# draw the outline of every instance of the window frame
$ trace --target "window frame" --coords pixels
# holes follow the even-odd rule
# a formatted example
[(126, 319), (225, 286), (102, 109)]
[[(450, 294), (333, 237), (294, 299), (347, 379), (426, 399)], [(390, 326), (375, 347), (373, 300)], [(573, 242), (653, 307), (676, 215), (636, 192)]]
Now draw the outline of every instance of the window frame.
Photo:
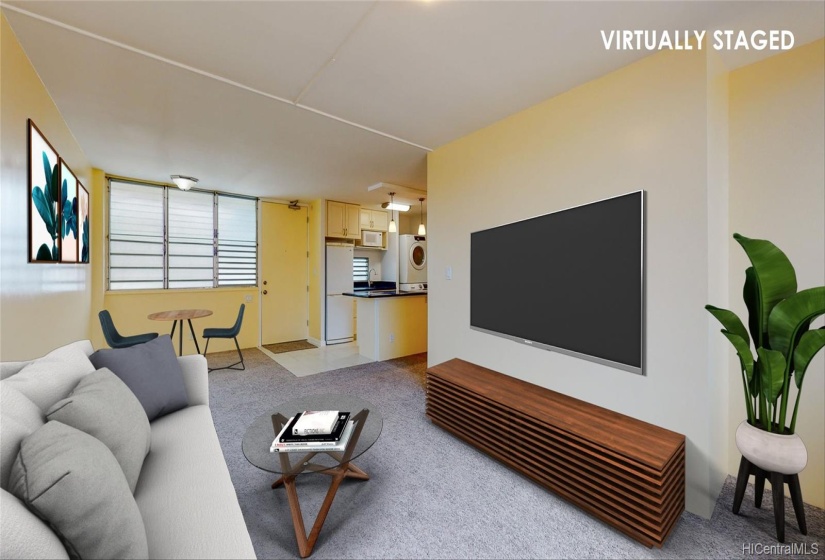
[[(191, 189), (191, 191), (212, 195), (212, 251), (213, 267), (212, 286), (194, 287), (169, 287), (169, 192), (178, 188), (174, 185), (106, 175), (107, 187), (105, 251), (106, 263), (105, 269), (106, 279), (106, 291), (113, 293), (124, 293), (138, 291), (147, 291), (170, 290), (174, 291), (224, 289), (243, 289), (259, 287), (260, 273), (260, 198), (206, 189)], [(111, 271), (111, 198), (112, 182), (134, 185), (147, 188), (162, 188), (163, 212), (163, 237), (162, 242), (163, 260), (163, 276), (162, 287), (144, 288), (112, 288)], [(254, 252), (255, 256), (254, 283), (221, 285), (219, 281), (219, 242), (218, 219), (220, 197), (227, 197), (254, 201), (255, 231)]]
[[(356, 282), (369, 282), (370, 276), (369, 269), (370, 271), (370, 261), (368, 257), (354, 256), (353, 259), (353, 281)], [(361, 261), (366, 261), (366, 277), (356, 276), (357, 269), (357, 263), (363, 262)], [(358, 266), (359, 269), (362, 265)]]

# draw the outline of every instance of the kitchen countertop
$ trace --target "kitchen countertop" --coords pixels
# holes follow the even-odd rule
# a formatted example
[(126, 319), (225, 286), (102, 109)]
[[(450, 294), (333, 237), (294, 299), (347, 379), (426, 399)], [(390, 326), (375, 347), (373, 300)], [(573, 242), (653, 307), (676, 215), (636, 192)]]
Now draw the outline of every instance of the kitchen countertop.
[(371, 290), (358, 290), (351, 292), (345, 292), (341, 295), (368, 299), (395, 297), (415, 296), (422, 295), (427, 295), (427, 291), (403, 292), (396, 292), (394, 288), (390, 290), (384, 289), (375, 289)]

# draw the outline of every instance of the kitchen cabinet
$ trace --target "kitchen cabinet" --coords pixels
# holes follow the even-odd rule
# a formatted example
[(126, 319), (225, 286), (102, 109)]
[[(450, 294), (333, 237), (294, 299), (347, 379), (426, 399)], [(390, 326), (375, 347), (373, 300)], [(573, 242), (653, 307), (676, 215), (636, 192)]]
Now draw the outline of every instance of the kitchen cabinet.
[(360, 239), (360, 225), (359, 221), (360, 209), (359, 205), (345, 203), (333, 201), (327, 201), (327, 219), (326, 236), (329, 237), (349, 239)]
[(362, 208), (360, 210), (360, 228), (368, 230), (386, 232), (388, 229), (388, 225), (389, 221), (387, 212), (380, 210), (373, 210)]

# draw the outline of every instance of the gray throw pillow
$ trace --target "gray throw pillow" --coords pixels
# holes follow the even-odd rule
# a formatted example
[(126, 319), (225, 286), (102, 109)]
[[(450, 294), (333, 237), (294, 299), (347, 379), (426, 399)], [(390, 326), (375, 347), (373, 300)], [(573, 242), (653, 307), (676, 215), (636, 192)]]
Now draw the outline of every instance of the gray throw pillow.
[(169, 335), (163, 335), (151, 341), (131, 347), (119, 349), (106, 349), (100, 350), (91, 355), (90, 359), (95, 368), (108, 368), (130, 388), (143, 407), (150, 422), (157, 418), (188, 406), (188, 398), (180, 366)]
[(85, 376), (78, 384), (69, 396), (54, 404), (45, 415), (47, 419), (57, 421), (80, 430), (103, 442), (111, 451), (122, 468), (131, 492), (134, 492), (144, 460), (149, 451), (151, 439), (151, 431), (147, 416), (139, 401), (125, 383), (109, 370), (104, 368)]
[(56, 421), (51, 421), (24, 439), (10, 476), (10, 491), (55, 530), (72, 558), (148, 558), (148, 544), (141, 514), (120, 467), (112, 452), (101, 442), (88, 434)]

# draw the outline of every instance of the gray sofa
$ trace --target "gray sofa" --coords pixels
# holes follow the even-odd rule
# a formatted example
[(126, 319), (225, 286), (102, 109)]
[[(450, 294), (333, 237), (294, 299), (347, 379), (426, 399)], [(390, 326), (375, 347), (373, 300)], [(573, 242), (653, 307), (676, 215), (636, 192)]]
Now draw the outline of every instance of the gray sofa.
[[(207, 366), (204, 356), (194, 355), (179, 358), (190, 406), (157, 419), (151, 423), (151, 447), (141, 469), (134, 496), (145, 526), (150, 558), (255, 558), (255, 553), (236, 496), (215, 430), (209, 406)], [(8, 490), (9, 469), (23, 439), (43, 425), (47, 408), (70, 393), (77, 380), (61, 380), (60, 366), (51, 369), (48, 374), (22, 384), (9, 381), (30, 362), (3, 363), (0, 367), (0, 414), (2, 470), (0, 497), (0, 557), (5, 558), (68, 558), (67, 552), (53, 531)], [(41, 412), (41, 419), (20, 413), (31, 403), (20, 404), (21, 394), (37, 404)], [(89, 340), (68, 345), (81, 348), (87, 356), (94, 351)]]

